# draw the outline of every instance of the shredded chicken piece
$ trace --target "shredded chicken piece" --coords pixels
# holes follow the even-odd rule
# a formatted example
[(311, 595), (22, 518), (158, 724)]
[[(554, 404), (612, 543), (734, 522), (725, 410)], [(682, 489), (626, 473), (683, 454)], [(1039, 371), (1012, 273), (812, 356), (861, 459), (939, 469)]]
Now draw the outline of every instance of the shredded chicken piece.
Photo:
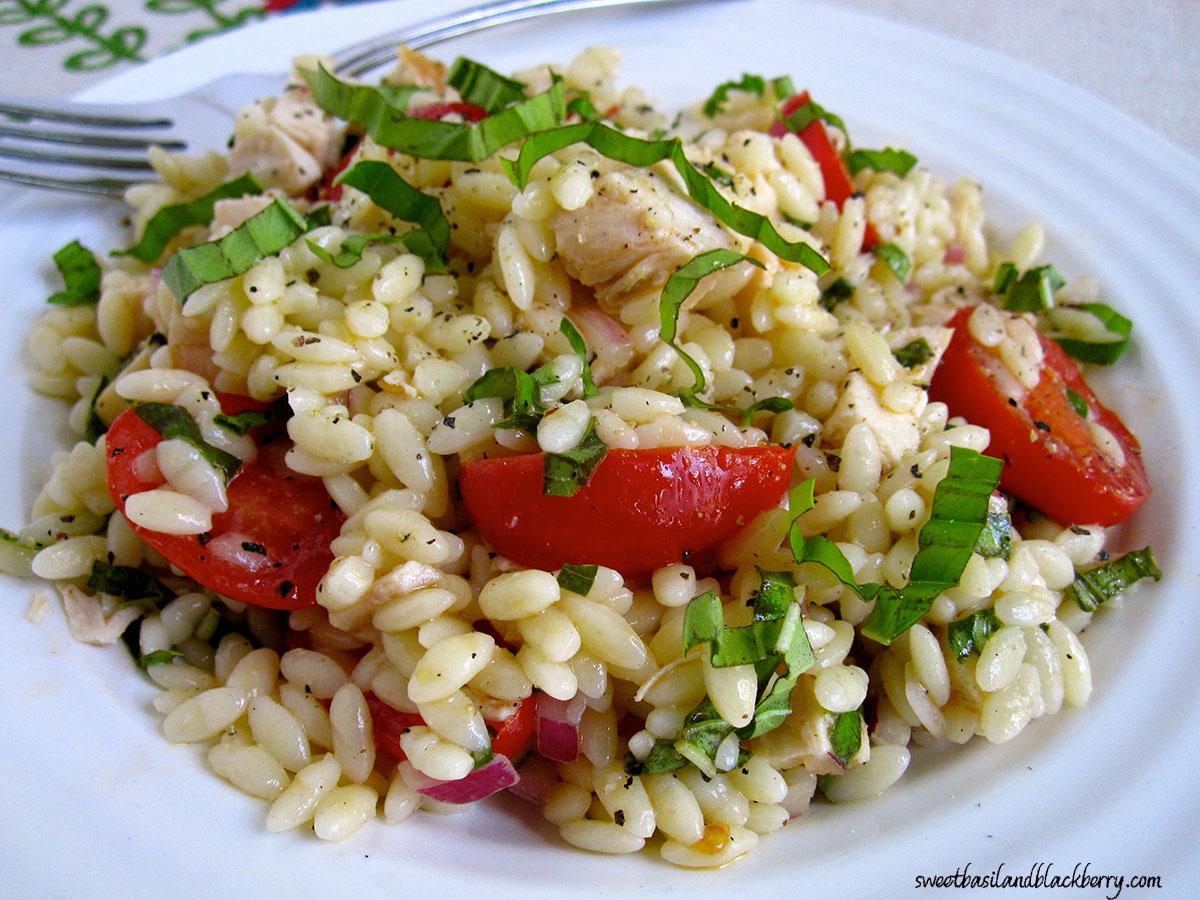
[(315, 158), (297, 142), (283, 131), (264, 123), (261, 127), (246, 131), (236, 139), (229, 156), (231, 175), (235, 177), (247, 173), (253, 174), (264, 186), (281, 188), (290, 194), (301, 193), (318, 180), (323, 170)]
[(889, 468), (893, 467), (905, 456), (917, 450), (921, 439), (918, 418), (925, 404), (920, 402), (912, 411), (894, 412), (883, 407), (875, 389), (860, 372), (852, 371), (843, 383), (837, 405), (825, 423), (823, 439), (826, 446), (840, 446), (851, 428), (858, 423), (865, 423), (876, 438)]
[(557, 250), (567, 273), (584, 285), (593, 288), (599, 304), (609, 312), (618, 307), (631, 295), (663, 284), (672, 272), (696, 255), (709, 250), (732, 247), (733, 241), (712, 216), (673, 190), (667, 180), (653, 172), (630, 170), (608, 173), (595, 180), (593, 196), (579, 209), (556, 211), (548, 222), (556, 237)]
[(114, 598), (90, 595), (75, 587), (67, 585), (59, 588), (69, 632), (74, 640), (93, 645), (109, 645), (117, 642), (128, 626), (145, 612), (144, 607), (123, 605)]
[(216, 201), (212, 223), (212, 239), (220, 238), (242, 224), (251, 217), (260, 212), (272, 203), (274, 198), (269, 195), (257, 195), (239, 198), (229, 198)]
[(326, 169), (337, 162), (342, 148), (345, 126), (330, 117), (316, 106), (305, 86), (293, 86), (277, 100), (260, 102), (244, 109), (235, 122), (234, 142), (229, 154), (230, 175), (234, 177), (249, 172), (267, 187), (278, 187), (292, 195), (300, 194), (319, 180)]
[[(835, 759), (830, 733), (837, 716), (824, 710), (815, 698), (812, 687), (814, 680), (801, 678), (791, 695), (791, 713), (778, 728), (753, 740), (753, 749), (775, 768), (786, 769), (801, 766), (807, 771), (817, 775), (843, 775), (846, 769)], [(865, 763), (869, 757), (869, 743), (864, 733), (859, 752), (847, 762), (847, 766)]]
[(385, 83), (394, 84), (414, 84), (440, 92), (445, 91), (447, 68), (445, 64), (402, 45), (397, 52), (398, 60), (396, 69), (384, 79)]
[(344, 142), (346, 126), (323, 111), (313, 100), (307, 86), (292, 86), (281, 95), (272, 108), (268, 116), (268, 121), (293, 139), (325, 169), (336, 164), (341, 155)]
[(362, 601), (342, 610), (330, 610), (329, 621), (334, 627), (353, 634), (370, 627), (371, 617), (378, 606), (390, 600), (439, 583), (442, 577), (439, 570), (427, 564), (409, 560), (376, 579), (367, 595)]

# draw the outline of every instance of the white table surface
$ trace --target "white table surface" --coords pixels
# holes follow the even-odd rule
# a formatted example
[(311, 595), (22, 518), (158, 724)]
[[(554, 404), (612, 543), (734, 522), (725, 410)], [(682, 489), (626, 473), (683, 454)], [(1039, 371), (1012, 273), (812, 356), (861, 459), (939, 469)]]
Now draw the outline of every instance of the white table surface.
[(1200, 6), (1200, 0), (958, 0), (834, 0), (833, 4), (948, 35), (1017, 58), (1112, 103), (1200, 159)]

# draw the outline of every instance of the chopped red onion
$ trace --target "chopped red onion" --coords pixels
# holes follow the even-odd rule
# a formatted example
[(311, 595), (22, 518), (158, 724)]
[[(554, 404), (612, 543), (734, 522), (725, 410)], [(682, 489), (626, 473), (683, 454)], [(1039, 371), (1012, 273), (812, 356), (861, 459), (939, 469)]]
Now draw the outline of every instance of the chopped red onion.
[(407, 784), (419, 793), (441, 802), (459, 804), (475, 802), (497, 792), (515, 786), (521, 779), (509, 759), (503, 756), (495, 756), (492, 760), (460, 779), (452, 781), (444, 781), (430, 777), (422, 773), (406, 761), (400, 763), (401, 776)]
[(580, 737), (579, 725), (586, 705), (586, 698), (581, 694), (577, 694), (569, 701), (558, 700), (544, 693), (537, 696), (537, 751), (542, 757), (561, 762), (574, 762), (579, 755)]
[(539, 806), (544, 806), (552, 789), (562, 783), (555, 764), (539, 756), (531, 754), (518, 770), (520, 781), (510, 789), (511, 793), (524, 800)]

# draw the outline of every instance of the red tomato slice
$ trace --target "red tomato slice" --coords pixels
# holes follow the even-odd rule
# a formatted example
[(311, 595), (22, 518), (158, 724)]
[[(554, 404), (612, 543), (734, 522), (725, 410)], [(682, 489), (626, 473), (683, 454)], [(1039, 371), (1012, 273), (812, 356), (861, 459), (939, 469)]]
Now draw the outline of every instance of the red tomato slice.
[[(825, 185), (826, 198), (834, 202), (840, 212), (845, 201), (856, 193), (852, 178), (844, 160), (835, 148), (821, 119), (816, 119), (796, 133), (820, 167)], [(786, 100), (780, 112), (784, 120), (812, 101), (808, 93), (804, 91)], [(878, 234), (872, 225), (868, 222), (863, 242), (863, 249), (870, 252), (880, 243)], [(772, 136), (781, 137), (789, 131), (783, 121), (775, 120), (768, 131)]]
[(565, 564), (602, 564), (629, 576), (645, 575), (669, 563), (684, 562), (707, 566), (706, 553), (762, 512), (778, 504), (787, 488), (795, 449), (776, 446), (740, 448), (708, 446), (643, 450), (610, 450), (593, 473), (590, 482), (570, 498), (543, 495), (543, 453), (467, 462), (461, 465), (459, 483), (465, 505), (481, 535), (501, 554), (523, 565), (554, 571)]
[(358, 150), (361, 140), (355, 142), (343, 155), (336, 165), (325, 173), (319, 185), (317, 192), (318, 199), (333, 202), (340, 201), (343, 191), (342, 184), (335, 184), (336, 179), (347, 169), (354, 155)]
[(364, 695), (371, 717), (375, 747), (387, 753), (397, 760), (403, 760), (407, 757), (401, 747), (401, 737), (410, 728), (425, 724), (421, 716), (415, 713), (406, 713), (398, 710), (384, 702), (368, 690)]
[[(987, 453), (1005, 460), (1001, 488), (1062, 523), (1110, 525), (1126, 520), (1147, 498), (1151, 491), (1138, 442), (1116, 415), (1101, 404), (1086, 383), (1078, 367), (1054, 341), (1041, 336), (1044, 361), (1038, 386), (1025, 391), (996, 353), (973, 340), (966, 322), (974, 307), (962, 309), (948, 323), (955, 333), (933, 378), (929, 398), (946, 403), (952, 415), (960, 415), (989, 429), (992, 437)], [(1121, 463), (1100, 452), (1089, 423), (1100, 425), (1113, 435), (1125, 458)], [(1088, 406), (1086, 419), (1075, 410), (1068, 395), (1068, 388)]]
[[(375, 746), (398, 760), (403, 760), (407, 757), (401, 746), (401, 736), (411, 728), (425, 723), (420, 715), (397, 710), (380, 699), (371, 692), (365, 692), (365, 698), (371, 715)], [(536, 700), (532, 695), (521, 702), (517, 709), (506, 721), (487, 723), (492, 733), (492, 751), (494, 755), (502, 755), (511, 759), (526, 749), (533, 735), (536, 721)]]
[(511, 760), (528, 747), (534, 735), (536, 726), (536, 697), (532, 695), (522, 700), (515, 712), (507, 719), (501, 722), (488, 722), (494, 731), (492, 739), (492, 749), (494, 754), (506, 756)]
[(458, 114), (464, 121), (472, 123), (480, 121), (490, 116), (487, 110), (473, 103), (459, 101), (433, 103), (410, 109), (407, 114), (411, 117), (426, 120), (438, 121), (451, 114)]
[[(195, 581), (231, 599), (262, 607), (291, 610), (315, 604), (317, 586), (334, 557), (330, 547), (346, 517), (333, 503), (320, 479), (291, 472), (283, 460), (290, 443), (283, 437), (260, 445), (257, 461), (243, 464), (227, 487), (229, 510), (213, 515), (213, 530), (205, 535), (170, 535), (130, 525), (144, 541)], [(130, 408), (117, 417), (107, 433), (107, 479), (110, 495), (123, 513), (127, 496), (161, 486), (162, 482), (145, 481), (137, 472), (137, 459), (160, 442), (162, 437)], [(222, 408), (230, 414), (254, 407), (254, 400), (222, 396)], [(213, 542), (225, 535), (234, 535), (241, 552), (215, 553)], [(223, 550), (224, 541), (214, 545)]]

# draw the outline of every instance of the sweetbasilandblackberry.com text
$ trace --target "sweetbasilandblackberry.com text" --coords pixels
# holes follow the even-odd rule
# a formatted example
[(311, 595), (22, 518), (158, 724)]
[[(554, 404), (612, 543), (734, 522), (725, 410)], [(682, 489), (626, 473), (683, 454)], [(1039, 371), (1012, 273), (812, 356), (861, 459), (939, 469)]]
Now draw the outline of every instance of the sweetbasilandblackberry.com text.
[(1092, 871), (1092, 863), (1077, 863), (1070, 869), (1056, 867), (1053, 863), (1036, 863), (1027, 871), (1007, 870), (1004, 863), (991, 870), (972, 869), (972, 864), (968, 863), (951, 873), (915, 875), (914, 888), (978, 889), (991, 888), (1090, 891), (1101, 891), (1106, 900), (1117, 900), (1125, 889), (1159, 889), (1163, 888), (1161, 876), (1140, 874), (1128, 875), (1100, 874)]

